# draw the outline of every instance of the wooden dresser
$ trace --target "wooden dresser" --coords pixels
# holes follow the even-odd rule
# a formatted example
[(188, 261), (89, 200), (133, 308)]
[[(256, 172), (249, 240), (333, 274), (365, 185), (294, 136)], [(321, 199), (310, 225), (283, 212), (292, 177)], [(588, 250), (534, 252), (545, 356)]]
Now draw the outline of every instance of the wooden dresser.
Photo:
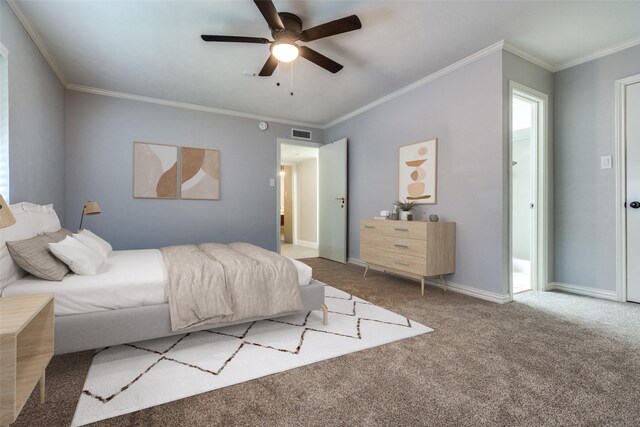
[(419, 279), (421, 283), (422, 295), (424, 295), (424, 278), (432, 276), (440, 276), (442, 287), (446, 290), (445, 274), (449, 274), (455, 272), (455, 257), (456, 223), (449, 222), (402, 221), (363, 219), (360, 225), (360, 259), (368, 265), (365, 271), (365, 277), (369, 267), (400, 274)]

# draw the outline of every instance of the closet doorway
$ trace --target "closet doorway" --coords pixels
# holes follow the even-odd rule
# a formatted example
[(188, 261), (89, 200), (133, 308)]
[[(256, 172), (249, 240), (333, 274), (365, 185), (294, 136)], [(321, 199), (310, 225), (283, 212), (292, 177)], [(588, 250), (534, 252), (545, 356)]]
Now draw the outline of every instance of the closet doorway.
[(318, 156), (320, 144), (278, 139), (280, 172), (279, 173), (278, 199), (279, 213), (278, 219), (279, 223), (279, 252), (283, 255), (295, 259), (303, 258), (318, 257), (318, 239), (319, 215), (318, 188), (319, 182), (318, 175)]
[(545, 205), (546, 175), (546, 129), (547, 95), (514, 82), (510, 82), (510, 209), (510, 251), (511, 265), (510, 286), (512, 295), (532, 290), (546, 290), (546, 209)]

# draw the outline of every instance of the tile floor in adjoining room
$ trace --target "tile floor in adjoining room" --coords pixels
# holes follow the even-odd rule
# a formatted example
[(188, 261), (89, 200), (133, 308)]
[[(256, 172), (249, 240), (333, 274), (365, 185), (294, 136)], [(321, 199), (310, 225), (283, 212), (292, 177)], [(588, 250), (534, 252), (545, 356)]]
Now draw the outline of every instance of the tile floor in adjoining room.
[(311, 248), (287, 243), (281, 243), (281, 248), (280, 253), (284, 256), (295, 259), (306, 258), (311, 258), (318, 257), (318, 249)]

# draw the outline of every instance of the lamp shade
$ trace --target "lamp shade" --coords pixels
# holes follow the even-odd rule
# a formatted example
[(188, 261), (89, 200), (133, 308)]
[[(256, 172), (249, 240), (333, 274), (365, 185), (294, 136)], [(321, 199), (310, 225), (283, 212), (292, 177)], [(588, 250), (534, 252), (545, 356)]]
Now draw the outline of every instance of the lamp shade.
[(86, 215), (92, 215), (99, 214), (101, 213), (101, 209), (98, 203), (93, 201), (88, 201), (85, 205), (83, 210), (83, 214)]
[(2, 196), (0, 194), (0, 228), (5, 228), (10, 226), (16, 223), (16, 219), (11, 210)]

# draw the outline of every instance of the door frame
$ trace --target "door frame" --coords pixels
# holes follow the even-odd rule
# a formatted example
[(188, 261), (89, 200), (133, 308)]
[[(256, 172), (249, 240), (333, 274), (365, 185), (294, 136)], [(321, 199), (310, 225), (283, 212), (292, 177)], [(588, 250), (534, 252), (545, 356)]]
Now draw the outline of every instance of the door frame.
[(640, 73), (626, 78), (615, 80), (615, 149), (614, 153), (616, 169), (615, 173), (616, 185), (615, 191), (616, 211), (616, 297), (618, 301), (627, 302), (627, 247), (626, 206), (625, 208), (627, 187), (626, 182), (626, 87), (631, 84), (640, 83)]
[[(319, 148), (325, 144), (320, 143), (296, 140), (284, 138), (277, 138), (276, 143), (276, 178), (275, 182), (276, 194), (276, 252), (280, 253), (281, 248), (280, 235), (280, 177), (281, 153), (281, 144)], [(296, 241), (297, 237), (295, 215), (293, 224), (294, 234), (294, 241)], [(292, 187), (296, 186), (295, 182), (294, 180)]]
[(537, 103), (538, 107), (538, 120), (535, 163), (537, 167), (532, 171), (534, 175), (534, 207), (532, 215), (533, 219), (531, 263), (532, 267), (532, 290), (546, 291), (548, 284), (548, 255), (549, 233), (549, 164), (548, 160), (549, 146), (549, 96), (546, 94), (514, 81), (509, 80), (508, 115), (508, 138), (509, 142), (508, 153), (508, 200), (508, 283), (510, 297), (513, 301), (513, 262), (512, 229), (513, 224), (512, 211), (512, 185), (513, 177), (512, 170), (513, 154), (512, 150), (513, 140), (513, 98), (514, 94)]

